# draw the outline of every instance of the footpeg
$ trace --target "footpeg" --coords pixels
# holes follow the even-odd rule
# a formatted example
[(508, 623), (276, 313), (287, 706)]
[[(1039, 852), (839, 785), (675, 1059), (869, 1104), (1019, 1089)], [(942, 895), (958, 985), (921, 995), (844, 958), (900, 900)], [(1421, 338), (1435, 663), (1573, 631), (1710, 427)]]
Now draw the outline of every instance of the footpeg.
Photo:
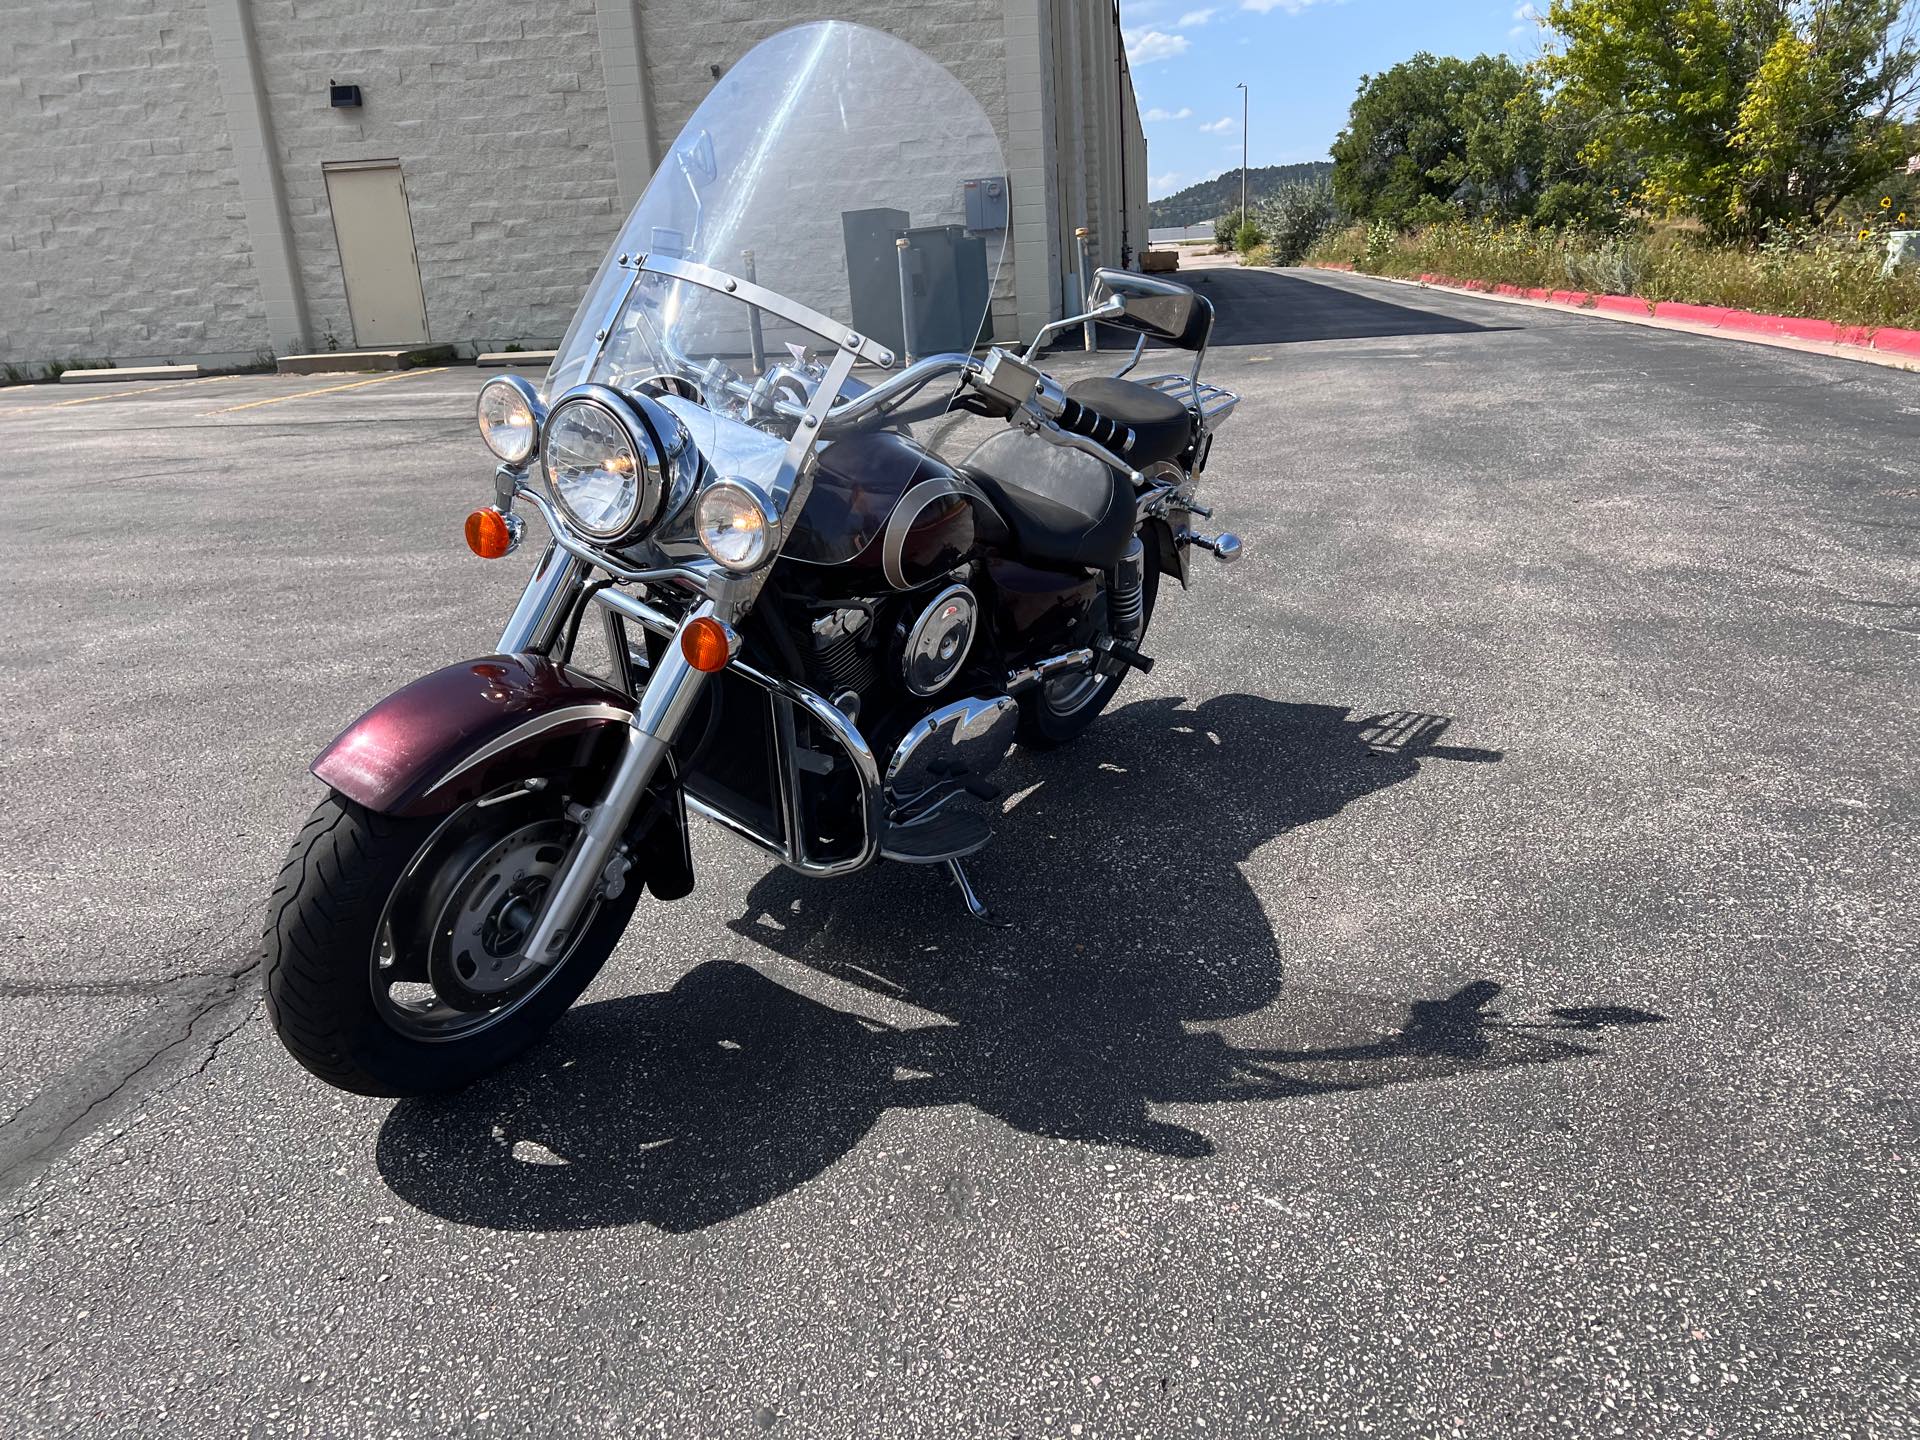
[(1132, 647), (1115, 640), (1108, 640), (1101, 647), (1105, 654), (1144, 674), (1152, 671), (1155, 661)]
[(1221, 564), (1234, 564), (1242, 557), (1242, 543), (1240, 537), (1230, 532), (1224, 532), (1217, 536), (1209, 537), (1188, 531), (1180, 539), (1211, 552)]
[(886, 859), (909, 864), (938, 864), (972, 855), (991, 841), (993, 832), (987, 819), (976, 811), (948, 807), (907, 822), (888, 821), (882, 834), (881, 853)]

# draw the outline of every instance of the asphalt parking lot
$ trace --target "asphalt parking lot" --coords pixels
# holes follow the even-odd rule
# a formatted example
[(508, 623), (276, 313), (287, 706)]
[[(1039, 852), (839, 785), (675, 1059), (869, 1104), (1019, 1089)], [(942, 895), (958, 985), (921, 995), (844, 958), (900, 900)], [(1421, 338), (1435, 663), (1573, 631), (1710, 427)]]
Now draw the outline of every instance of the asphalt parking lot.
[(8, 644), (0, 655), (0, 1432), (11, 1435), (1582, 1436), (1897, 1436), (1920, 1426), (1915, 784), (1920, 771), (1920, 376), (1347, 277), (1222, 271), (1201, 277), (1226, 317), (1208, 375), (1247, 397), (1218, 442), (1206, 490), (1248, 558), (1162, 600), (1147, 647), (1159, 661), (1075, 749), (1012, 760), (1005, 823), (973, 874), (1013, 930), (974, 926), (936, 875), (888, 866), (833, 885), (788, 877), (709, 829), (695, 836), (699, 889), (678, 906), (644, 903), (622, 951), (541, 1050), (463, 1097), (395, 1105), (330, 1092), (284, 1057), (262, 1019), (250, 957), (270, 879), (318, 790), (304, 766), (339, 727), (399, 681), (492, 646), (529, 563), (469, 557), (458, 526), (491, 485), (470, 415), (474, 370), (0, 391)]

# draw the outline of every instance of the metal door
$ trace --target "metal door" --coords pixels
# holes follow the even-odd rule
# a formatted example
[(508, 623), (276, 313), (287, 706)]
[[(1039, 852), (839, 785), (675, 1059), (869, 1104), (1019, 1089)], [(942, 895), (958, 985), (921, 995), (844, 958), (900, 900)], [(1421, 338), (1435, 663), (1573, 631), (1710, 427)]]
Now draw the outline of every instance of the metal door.
[(426, 343), (429, 338), (423, 295), (404, 183), (398, 161), (331, 163), (323, 167), (355, 343), (359, 347), (387, 347)]

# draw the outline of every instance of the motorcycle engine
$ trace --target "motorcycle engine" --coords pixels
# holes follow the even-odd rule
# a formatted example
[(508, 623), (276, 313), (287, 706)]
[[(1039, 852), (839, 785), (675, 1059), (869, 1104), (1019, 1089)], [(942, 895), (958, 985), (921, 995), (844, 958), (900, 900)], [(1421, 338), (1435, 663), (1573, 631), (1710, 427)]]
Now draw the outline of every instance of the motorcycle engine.
[(813, 687), (837, 703), (849, 694), (855, 698), (853, 712), (882, 700), (875, 692), (888, 672), (895, 673), (911, 696), (932, 698), (953, 681), (967, 662), (979, 627), (980, 607), (976, 595), (965, 583), (949, 585), (916, 610), (912, 598), (901, 615), (898, 600), (884, 599), (848, 602), (819, 614), (811, 623), (807, 656), (808, 678)]
[(838, 703), (849, 691), (859, 702), (867, 700), (878, 678), (878, 661), (875, 653), (873, 615), (874, 602), (831, 609), (811, 622), (810, 652), (807, 656), (810, 682), (821, 693)]

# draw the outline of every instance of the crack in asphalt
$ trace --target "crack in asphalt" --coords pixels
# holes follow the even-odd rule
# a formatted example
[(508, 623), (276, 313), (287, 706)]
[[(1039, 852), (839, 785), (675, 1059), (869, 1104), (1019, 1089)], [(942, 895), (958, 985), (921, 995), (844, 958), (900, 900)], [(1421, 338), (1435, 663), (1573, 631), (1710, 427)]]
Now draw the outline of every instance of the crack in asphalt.
[[(51, 1164), (124, 1107), (206, 1072), (224, 1044), (249, 1023), (261, 1002), (251, 982), (261, 962), (253, 957), (223, 972), (175, 977), (164, 999), (139, 1020), (60, 1075), (0, 1127), (0, 1196), (14, 1193), (44, 1173)], [(202, 1052), (192, 1069), (167, 1079), (169, 1067), (187, 1050)], [(243, 1004), (246, 1013), (207, 1040), (205, 1032)], [(15, 1224), (33, 1212), (31, 1208), (6, 1218)]]
[(78, 982), (22, 982), (0, 981), (0, 999), (41, 998), (84, 998), (129, 997), (157, 995), (190, 982), (233, 978), (230, 971), (190, 970), (156, 977), (118, 981)]

